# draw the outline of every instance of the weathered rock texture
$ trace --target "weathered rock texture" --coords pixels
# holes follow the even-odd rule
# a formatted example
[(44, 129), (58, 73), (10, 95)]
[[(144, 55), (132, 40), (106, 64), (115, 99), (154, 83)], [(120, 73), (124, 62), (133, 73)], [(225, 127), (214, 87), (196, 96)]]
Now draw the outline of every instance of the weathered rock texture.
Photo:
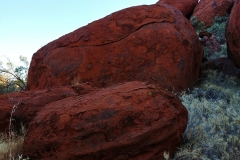
[(238, 0), (235, 2), (230, 15), (229, 18), (226, 29), (226, 38), (227, 42), (228, 54), (229, 58), (235, 62), (239, 69), (240, 67), (240, 0)]
[(23, 148), (24, 155), (28, 156), (32, 159), (42, 159), (46, 160), (61, 159), (72, 159), (91, 160), (102, 159), (106, 160), (129, 159), (137, 160), (142, 159), (146, 160), (159, 159), (163, 159), (163, 155), (164, 151), (173, 153), (181, 140), (188, 121), (188, 113), (179, 99), (170, 92), (158, 88), (153, 85), (147, 85), (146, 83), (133, 81), (110, 87), (78, 97), (70, 97), (47, 105), (41, 110), (30, 124), (29, 128), (26, 133)]
[(21, 122), (26, 125), (28, 125), (35, 115), (44, 105), (70, 96), (74, 96), (79, 95), (70, 87), (56, 87), (56, 88), (40, 90), (38, 91), (27, 91), (12, 93), (1, 95), (0, 96), (0, 132), (4, 132), (7, 131), (9, 123), (11, 113), (14, 105), (17, 107), (14, 112), (13, 115), (12, 119), (15, 119), (11, 122), (14, 124), (14, 128), (17, 129), (20, 125)]
[(212, 25), (213, 21), (217, 15), (218, 16), (222, 17), (224, 16), (230, 11), (234, 2), (233, 0), (201, 0), (197, 5), (194, 10), (192, 15), (191, 18), (196, 17), (198, 21), (204, 22), (206, 27), (210, 27)]
[(192, 14), (195, 7), (198, 3), (198, 0), (180, 0), (182, 1), (176, 0), (160, 0), (155, 4), (167, 4), (172, 6), (181, 11), (183, 15), (187, 18), (189, 18)]
[(103, 87), (122, 82), (137, 80), (150, 82), (171, 90), (175, 89), (177, 91), (193, 87), (197, 82), (200, 70), (200, 66), (203, 55), (203, 50), (195, 31), (188, 20), (177, 10), (170, 6), (153, 5), (149, 6), (140, 6), (128, 8), (114, 13), (102, 19), (93, 22), (46, 45), (33, 55), (30, 67), (27, 88), (31, 90), (41, 89), (61, 85), (71, 85), (77, 82), (82, 83), (87, 82), (91, 82), (98, 87)]

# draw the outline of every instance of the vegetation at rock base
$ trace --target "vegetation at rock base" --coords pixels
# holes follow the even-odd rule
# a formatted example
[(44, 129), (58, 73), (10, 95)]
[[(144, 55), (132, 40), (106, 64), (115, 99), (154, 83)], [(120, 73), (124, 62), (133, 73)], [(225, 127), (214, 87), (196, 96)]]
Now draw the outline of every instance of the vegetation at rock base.
[(3, 134), (5, 133), (0, 134), (0, 159), (2, 160), (6, 160), (19, 159), (17, 160), (23, 159), (22, 156), (22, 147), (24, 139), (24, 134), (20, 135), (15, 134), (17, 133), (11, 132), (11, 138), (9, 138), (8, 134)]
[(211, 33), (215, 36), (217, 41), (221, 44), (221, 51), (214, 54), (209, 54), (209, 49), (206, 47), (204, 47), (204, 55), (207, 60), (210, 60), (222, 57), (227, 57), (227, 50), (225, 34), (225, 29), (229, 15), (227, 14), (226, 16), (222, 17), (217, 16), (214, 20), (213, 24), (208, 29), (205, 25), (204, 22), (202, 22), (198, 21), (196, 17), (191, 18), (191, 20), (190, 20), (192, 24), (195, 29), (197, 34), (198, 34), (203, 31), (207, 31)]
[(24, 136), (26, 131), (24, 126), (22, 125), (21, 124), (21, 129), (18, 133), (18, 134), (14, 131), (14, 127), (11, 122), (15, 120), (12, 117), (12, 115), (17, 107), (17, 105), (14, 105), (12, 108), (11, 115), (9, 121), (10, 122), (9, 126), (8, 133), (0, 133), (0, 159), (3, 160), (12, 160), (16, 159), (21, 160), (26, 160), (29, 158), (23, 158), (22, 153), (22, 148), (24, 140)]
[(204, 54), (205, 56), (208, 61), (211, 60), (219, 58), (222, 58), (227, 57), (227, 47), (225, 43), (221, 45), (221, 51), (217, 52), (216, 52), (213, 54), (209, 54), (209, 49), (206, 47), (204, 47)]
[(204, 54), (206, 55), (205, 57), (209, 60), (210, 60), (222, 57), (227, 57), (227, 50), (225, 34), (225, 30), (228, 18), (229, 18), (229, 15), (227, 15), (223, 17), (216, 17), (212, 26), (206, 29), (209, 32), (213, 34), (216, 38), (219, 43), (220, 41), (221, 47), (221, 51), (211, 55), (205, 50), (208, 48), (204, 47), (205, 51)]
[[(173, 160), (193, 159), (200, 160), (198, 159), (208, 160), (216, 159), (237, 160), (240, 156), (240, 85), (240, 80), (233, 77), (228, 77), (219, 72), (211, 70), (203, 72), (201, 77), (202, 79), (201, 83), (189, 93), (184, 92), (179, 96), (183, 104), (189, 112), (189, 122), (184, 135), (184, 140), (181, 146), (172, 159)], [(15, 153), (15, 157), (21, 154), (21, 149), (23, 141), (23, 136), (18, 136), (13, 133), (11, 142), (12, 152)], [(8, 156), (9, 146), (8, 136), (6, 134), (2, 134), (0, 140), (0, 160), (4, 156)]]
[[(229, 77), (219, 72), (212, 70), (206, 70), (202, 72), (200, 84), (197, 86), (189, 93), (184, 92), (179, 96), (183, 104), (189, 112), (189, 120), (187, 128), (184, 134), (184, 138), (182, 144), (174, 156), (170, 158), (166, 152), (164, 158), (170, 160), (213, 160), (239, 160), (240, 154), (240, 80), (235, 77)], [(220, 18), (218, 17), (214, 20), (214, 24), (209, 28), (207, 30), (215, 35), (218, 41), (221, 42), (222, 48), (220, 52), (215, 53), (212, 55), (207, 54), (207, 49), (205, 46), (204, 55), (207, 60), (215, 59), (221, 57), (227, 57), (227, 51), (225, 41), (225, 28), (228, 16)], [(198, 26), (200, 30), (196, 29), (198, 34), (201, 29), (206, 29), (202, 23), (197, 24), (193, 24)], [(196, 21), (192, 22), (196, 23)]]
[(195, 17), (195, 16), (191, 18), (190, 21), (195, 30), (198, 35), (200, 33), (198, 32), (204, 31), (206, 28), (205, 23), (198, 20), (197, 17)]
[(28, 62), (26, 57), (20, 56), (20, 61), (21, 63), (22, 61), (23, 65), (15, 67), (13, 63), (8, 59), (8, 61), (6, 64), (2, 64), (4, 63), (0, 61), (0, 94), (3, 94), (13, 92), (17, 92), (21, 90), (25, 90), (26, 88), (27, 77), (29, 62)]
[(185, 159), (198, 160), (230, 160), (238, 160), (240, 156), (240, 86), (240, 80), (236, 78), (232, 77), (228, 77), (216, 71), (210, 70), (203, 72), (202, 77), (203, 79), (199, 85), (189, 93), (191, 94), (183, 93), (179, 96), (182, 102), (189, 112), (189, 120), (187, 128), (184, 135), (184, 140), (181, 146), (178, 151), (172, 159), (173, 160), (181, 160)]
[(216, 38), (220, 43), (224, 43), (226, 41), (225, 36), (225, 30), (228, 18), (229, 18), (229, 17), (228, 13), (226, 16), (222, 17), (217, 16), (214, 20), (213, 25), (206, 29), (209, 32), (216, 36)]
[(208, 27), (208, 28), (206, 27), (204, 22), (198, 21), (199, 20), (195, 17), (192, 17), (190, 20), (190, 21), (196, 32), (198, 34), (203, 31), (207, 31), (211, 33), (216, 36), (216, 37), (219, 42), (223, 42), (221, 41), (225, 40), (225, 28), (227, 21), (229, 17), (229, 14), (225, 15), (227, 16), (222, 17), (216, 16), (214, 20), (212, 26)]
[[(8, 60), (7, 64), (3, 64), (0, 60), (0, 94), (3, 94), (13, 92), (17, 92), (21, 90), (25, 90), (26, 86), (27, 78), (28, 66), (29, 64), (26, 57), (20, 56), (20, 60), (23, 64), (23, 65), (15, 67), (13, 63)], [(0, 159), (3, 160), (11, 160), (13, 159), (24, 160), (22, 157), (22, 147), (24, 139), (25, 128), (22, 125), (20, 133), (17, 134), (14, 130), (13, 125), (12, 127), (11, 122), (15, 120), (10, 117), (10, 122), (9, 129), (8, 133), (0, 133)], [(11, 115), (12, 114), (13, 114), (16, 108), (14, 104)]]

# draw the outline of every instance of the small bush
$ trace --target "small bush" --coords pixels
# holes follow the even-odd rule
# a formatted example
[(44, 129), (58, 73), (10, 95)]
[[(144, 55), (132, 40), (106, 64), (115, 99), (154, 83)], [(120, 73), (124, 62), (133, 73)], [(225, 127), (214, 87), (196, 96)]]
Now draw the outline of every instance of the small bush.
[(214, 54), (210, 54), (209, 51), (210, 50), (206, 47), (204, 47), (204, 56), (208, 61), (211, 60), (219, 58), (227, 57), (227, 48), (226, 44), (222, 44), (224, 45), (221, 45), (221, 51), (219, 52), (215, 52)]
[(222, 17), (216, 16), (214, 20), (212, 25), (210, 27), (206, 27), (205, 23), (198, 20), (195, 16), (190, 19), (190, 21), (195, 30), (196, 30), (197, 34), (200, 32), (207, 30), (209, 32), (216, 36), (216, 37), (219, 42), (222, 42), (223, 39), (225, 43), (225, 29), (227, 21), (229, 17), (228, 13), (227, 15)]
[(6, 64), (2, 64), (4, 63), (0, 61), (0, 94), (3, 94), (8, 93), (21, 91), (26, 89), (27, 78), (28, 70), (28, 66), (29, 64), (26, 57), (20, 56), (20, 61), (24, 64), (21, 66), (14, 66), (14, 65), (6, 56), (6, 58), (8, 62)]
[(196, 18), (195, 16), (191, 18), (190, 21), (195, 30), (196, 30), (197, 34), (199, 34), (199, 32), (206, 30), (206, 28), (205, 23), (198, 20), (197, 17)]
[(207, 31), (211, 33), (216, 36), (216, 39), (222, 44), (226, 42), (225, 33), (226, 24), (229, 17), (229, 15), (225, 15), (227, 16), (221, 17), (217, 16), (214, 20), (214, 21), (211, 27), (207, 28)]
[(210, 60), (212, 60), (218, 58), (227, 57), (227, 50), (225, 34), (225, 30), (228, 18), (229, 18), (229, 15), (225, 15), (227, 16), (221, 17), (217, 16), (214, 20), (213, 24), (208, 29), (205, 25), (204, 22), (199, 22), (196, 17), (191, 18), (191, 20), (190, 20), (192, 24), (195, 29), (197, 34), (198, 34), (203, 31), (207, 31), (211, 33), (215, 36), (217, 41), (221, 44), (221, 51), (219, 52), (215, 52), (214, 54), (210, 54), (209, 49), (210, 48), (204, 47), (204, 55), (205, 59)]

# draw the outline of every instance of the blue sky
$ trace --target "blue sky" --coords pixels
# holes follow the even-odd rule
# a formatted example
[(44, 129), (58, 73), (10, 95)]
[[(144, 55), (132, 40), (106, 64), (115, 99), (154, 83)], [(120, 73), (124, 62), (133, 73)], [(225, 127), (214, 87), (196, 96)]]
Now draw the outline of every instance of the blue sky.
[(13, 63), (18, 63), (20, 55), (28, 57), (29, 63), (33, 54), (44, 45), (70, 32), (95, 20), (102, 18), (111, 13), (128, 7), (139, 5), (156, 3), (159, 0), (123, 0), (119, 1), (107, 0), (98, 1), (92, 0), (72, 0), (70, 1), (64, 0), (5, 0), (0, 0), (0, 20), (1, 24), (0, 31), (0, 61), (5, 62), (6, 58), (4, 56), (8, 56)]

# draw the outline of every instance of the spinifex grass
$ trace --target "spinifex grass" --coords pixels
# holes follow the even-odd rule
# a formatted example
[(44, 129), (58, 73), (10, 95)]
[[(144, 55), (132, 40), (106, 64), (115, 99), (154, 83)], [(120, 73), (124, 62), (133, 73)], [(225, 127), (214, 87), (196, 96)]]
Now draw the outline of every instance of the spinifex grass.
[(193, 90), (190, 94), (183, 93), (180, 97), (184, 106), (186, 107), (189, 112), (189, 120), (187, 128), (184, 135), (184, 141), (176, 154), (170, 159), (177, 160), (189, 159), (194, 160), (194, 159), (199, 160), (230, 160), (239, 160), (240, 154), (240, 80), (235, 78), (229, 77), (215, 71), (203, 71), (203, 79), (200, 85)]

